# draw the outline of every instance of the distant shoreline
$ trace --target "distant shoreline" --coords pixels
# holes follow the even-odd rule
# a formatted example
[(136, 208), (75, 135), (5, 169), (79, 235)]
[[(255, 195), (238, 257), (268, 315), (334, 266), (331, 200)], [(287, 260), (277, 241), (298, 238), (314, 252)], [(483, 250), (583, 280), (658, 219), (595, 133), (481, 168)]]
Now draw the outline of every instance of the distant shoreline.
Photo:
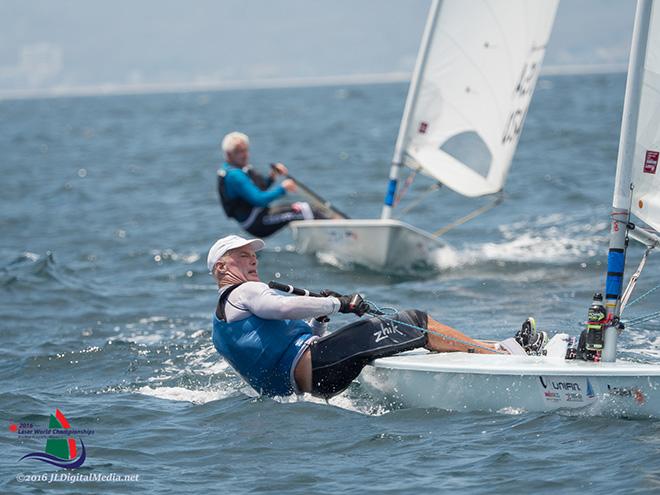
[[(267, 89), (334, 86), (403, 83), (409, 81), (411, 72), (391, 72), (385, 73), (286, 78), (201, 82), (133, 84), (105, 84), (85, 86), (63, 86), (39, 89), (0, 90), (0, 100), (40, 99), (45, 98), (159, 94), (211, 92), (250, 89)], [(600, 65), (577, 65), (547, 66), (542, 69), (541, 75), (546, 76), (608, 74), (627, 72), (627, 64), (602, 64)]]

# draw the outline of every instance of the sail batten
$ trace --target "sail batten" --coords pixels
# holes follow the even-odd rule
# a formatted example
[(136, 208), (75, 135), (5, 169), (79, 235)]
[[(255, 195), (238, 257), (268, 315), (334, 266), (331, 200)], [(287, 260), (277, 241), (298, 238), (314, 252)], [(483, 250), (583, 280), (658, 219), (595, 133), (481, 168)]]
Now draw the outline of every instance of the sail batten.
[(393, 161), (401, 164), (417, 163), (422, 171), (463, 195), (473, 197), (497, 192), (503, 188), (536, 82), (556, 12), (558, 0), (445, 0), (433, 4), (406, 104)]

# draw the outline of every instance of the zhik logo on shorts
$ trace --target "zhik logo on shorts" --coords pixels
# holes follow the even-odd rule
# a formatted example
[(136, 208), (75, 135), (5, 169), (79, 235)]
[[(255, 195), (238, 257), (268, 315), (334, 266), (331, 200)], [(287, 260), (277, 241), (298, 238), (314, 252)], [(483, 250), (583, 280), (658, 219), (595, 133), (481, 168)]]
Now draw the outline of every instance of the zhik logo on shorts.
[(392, 325), (380, 323), (380, 329), (373, 333), (375, 338), (375, 342), (378, 343), (388, 338), (392, 339), (392, 335), (397, 334), (404, 335), (398, 328), (396, 325)]

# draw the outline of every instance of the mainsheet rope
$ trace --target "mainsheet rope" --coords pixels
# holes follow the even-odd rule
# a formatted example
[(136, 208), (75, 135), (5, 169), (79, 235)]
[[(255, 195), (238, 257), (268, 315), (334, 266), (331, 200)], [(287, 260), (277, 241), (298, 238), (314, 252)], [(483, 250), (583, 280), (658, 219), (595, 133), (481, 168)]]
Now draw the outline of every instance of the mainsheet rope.
[(405, 322), (393, 318), (389, 315), (398, 313), (396, 308), (384, 306), (380, 307), (371, 301), (365, 299), (365, 301), (373, 310), (368, 311), (367, 313), (397, 324), (422, 331), (423, 332), (437, 335), (446, 340), (448, 340), (465, 345), (469, 347), (473, 347), (488, 351), (490, 353), (508, 355), (509, 353), (471, 342), (468, 342), (461, 339), (449, 336), (449, 335), (426, 328), (421, 327)]
[(659, 284), (654, 287), (648, 290), (644, 293), (628, 303), (628, 307), (633, 305), (637, 303), (645, 298), (652, 293), (659, 289), (660, 289), (660, 284)]
[(624, 320), (624, 323), (628, 326), (635, 326), (636, 324), (643, 323), (650, 321), (656, 318), (656, 317), (660, 317), (660, 311), (656, 311), (645, 315), (627, 320)]

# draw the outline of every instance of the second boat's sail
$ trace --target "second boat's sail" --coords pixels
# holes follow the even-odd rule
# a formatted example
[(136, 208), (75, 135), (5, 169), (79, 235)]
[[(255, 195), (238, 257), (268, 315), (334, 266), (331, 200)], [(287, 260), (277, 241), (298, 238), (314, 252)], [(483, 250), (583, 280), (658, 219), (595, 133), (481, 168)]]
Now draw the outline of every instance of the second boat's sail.
[(537, 79), (555, 16), (558, 0), (470, 0), (447, 0), (436, 3), (427, 24), (423, 48), (418, 60), (399, 135), (395, 160), (424, 172), (461, 194), (472, 197), (498, 192), (503, 186), (518, 140)]

